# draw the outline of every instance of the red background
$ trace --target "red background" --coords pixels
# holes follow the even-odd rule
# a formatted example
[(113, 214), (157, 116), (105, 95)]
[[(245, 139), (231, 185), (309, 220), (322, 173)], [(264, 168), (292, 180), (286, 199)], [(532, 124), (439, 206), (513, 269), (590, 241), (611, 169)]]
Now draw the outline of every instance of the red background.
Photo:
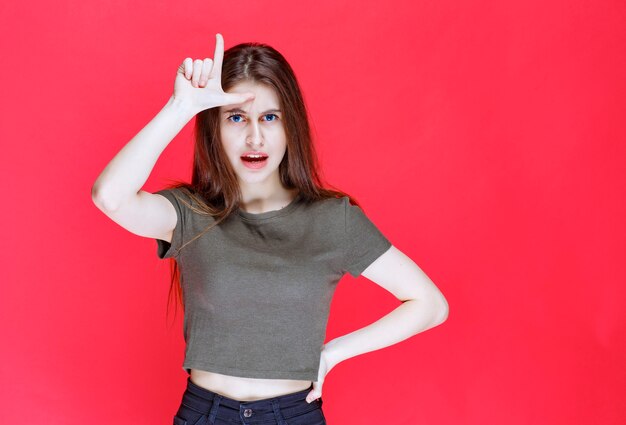
[[(450, 315), (446, 323), (390, 347), (349, 359), (329, 372), (322, 392), (329, 424), (626, 424), (626, 289), (626, 153), (625, 138), (626, 4), (621, 1), (370, 1), (268, 2), (153, 1), (63, 2), (6, 2), (1, 5), (0, 42), (3, 60), (0, 122), (3, 238), (1, 315), (0, 422), (62, 424), (170, 424), (184, 390), (183, 347), (180, 312), (173, 323), (165, 319), (170, 264), (156, 258), (156, 241), (133, 235), (110, 220), (91, 203), (91, 185), (111, 158), (158, 112), (172, 92), (175, 70), (185, 57), (212, 57), (216, 31), (223, 34), (227, 48), (245, 40), (266, 42), (283, 53), (295, 69), (312, 115), (316, 140), (326, 180), (357, 197), (378, 227), (431, 277), (449, 301)], [(370, 324), (400, 303), (368, 279), (346, 276), (339, 284), (331, 309), (328, 340)], [(191, 122), (163, 153), (144, 188), (155, 192), (173, 178), (189, 179), (192, 151)]]

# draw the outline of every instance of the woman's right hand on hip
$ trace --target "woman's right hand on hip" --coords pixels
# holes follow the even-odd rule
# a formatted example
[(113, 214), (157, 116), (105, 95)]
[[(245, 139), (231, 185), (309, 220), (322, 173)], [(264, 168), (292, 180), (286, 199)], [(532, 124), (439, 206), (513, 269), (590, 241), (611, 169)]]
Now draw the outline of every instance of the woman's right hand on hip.
[(222, 63), (224, 50), (224, 43), (222, 35), (217, 33), (214, 59), (207, 58), (203, 60), (197, 59), (193, 61), (188, 56), (178, 68), (175, 81), (173, 97), (186, 103), (197, 113), (210, 108), (226, 105), (243, 103), (254, 98), (254, 93), (241, 94), (237, 93), (227, 93), (223, 91), (221, 84)]

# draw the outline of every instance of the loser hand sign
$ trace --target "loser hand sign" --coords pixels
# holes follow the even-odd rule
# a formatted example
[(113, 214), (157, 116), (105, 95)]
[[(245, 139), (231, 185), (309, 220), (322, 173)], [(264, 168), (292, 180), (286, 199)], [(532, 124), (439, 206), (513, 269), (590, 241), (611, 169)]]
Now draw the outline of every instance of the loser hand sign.
[(211, 108), (224, 105), (243, 103), (254, 98), (254, 93), (238, 94), (224, 92), (221, 85), (221, 77), (224, 48), (223, 36), (217, 33), (214, 59), (207, 58), (203, 60), (197, 59), (193, 61), (188, 56), (178, 68), (175, 81), (173, 97), (187, 103), (195, 113)]

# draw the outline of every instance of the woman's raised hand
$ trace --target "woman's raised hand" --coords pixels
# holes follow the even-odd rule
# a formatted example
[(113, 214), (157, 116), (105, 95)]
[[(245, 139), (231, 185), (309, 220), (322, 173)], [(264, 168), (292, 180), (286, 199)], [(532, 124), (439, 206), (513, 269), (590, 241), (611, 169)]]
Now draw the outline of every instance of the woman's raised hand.
[(224, 50), (224, 43), (222, 35), (217, 33), (214, 59), (206, 58), (202, 60), (198, 59), (194, 61), (190, 58), (186, 58), (178, 68), (174, 86), (173, 97), (188, 104), (195, 113), (218, 106), (243, 103), (254, 98), (254, 93), (227, 93), (223, 91), (221, 84), (222, 63)]

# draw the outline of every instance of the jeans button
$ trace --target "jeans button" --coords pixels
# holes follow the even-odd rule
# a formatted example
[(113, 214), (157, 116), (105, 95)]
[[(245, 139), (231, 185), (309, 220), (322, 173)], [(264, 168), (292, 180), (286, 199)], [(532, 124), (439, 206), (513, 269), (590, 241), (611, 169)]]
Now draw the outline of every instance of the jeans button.
[(246, 408), (248, 409), (245, 409), (243, 413), (245, 417), (250, 417), (252, 414), (252, 409)]

